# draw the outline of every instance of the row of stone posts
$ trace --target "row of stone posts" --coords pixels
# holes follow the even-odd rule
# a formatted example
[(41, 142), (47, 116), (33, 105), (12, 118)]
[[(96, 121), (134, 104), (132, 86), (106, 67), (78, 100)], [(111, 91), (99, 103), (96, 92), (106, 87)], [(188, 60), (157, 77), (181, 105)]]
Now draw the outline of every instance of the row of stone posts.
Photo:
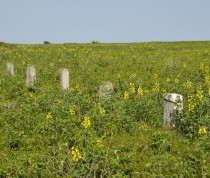
[[(27, 66), (26, 75), (26, 86), (29, 87), (33, 87), (35, 83), (36, 79), (36, 70), (34, 66), (30, 65)], [(60, 79), (61, 77), (60, 82), (60, 86), (62, 90), (68, 90), (69, 88), (69, 71), (66, 69), (60, 69)], [(7, 72), (13, 76), (14, 76), (14, 65), (10, 63), (10, 64), (7, 65)]]
[[(168, 93), (164, 98), (164, 127), (169, 128), (176, 127), (176, 124), (181, 121), (176, 117), (182, 112), (183, 108), (183, 98), (181, 95), (173, 93)], [(102, 82), (99, 88), (99, 94), (100, 102), (103, 100), (107, 100), (111, 98), (111, 94), (113, 91), (113, 86), (111, 82)], [(33, 87), (35, 83), (36, 77), (36, 71), (34, 67), (35, 66), (29, 65), (27, 66), (26, 77), (26, 86), (29, 87)], [(60, 86), (62, 90), (68, 90), (69, 88), (69, 71), (66, 69), (60, 69)], [(12, 64), (8, 64), (7, 66), (7, 70), (13, 77), (14, 75), (14, 65)]]

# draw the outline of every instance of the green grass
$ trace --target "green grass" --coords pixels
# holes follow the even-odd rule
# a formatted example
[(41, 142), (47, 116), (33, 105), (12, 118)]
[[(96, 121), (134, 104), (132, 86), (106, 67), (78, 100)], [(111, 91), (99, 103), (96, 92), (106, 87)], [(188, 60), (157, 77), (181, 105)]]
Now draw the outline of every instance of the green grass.
[[(209, 79), (210, 55), (210, 41), (201, 42), (167, 42), (116, 44), (105, 44), (101, 43), (89, 44), (12, 45), (0, 42), (0, 92), (0, 177), (156, 177), (210, 177), (210, 142), (209, 133), (210, 83)], [(163, 110), (164, 96), (168, 93), (177, 93), (182, 95), (184, 99), (184, 108), (181, 116), (182, 124), (175, 129), (169, 129), (163, 128)], [(114, 89), (111, 99), (100, 103), (99, 98), (99, 85), (105, 81), (112, 81)], [(70, 91), (61, 91), (59, 84), (59, 68), (67, 68), (70, 73)], [(26, 88), (26, 69), (28, 63), (35, 66), (37, 73), (36, 85), (32, 88)], [(6, 71), (6, 63), (13, 63), (15, 68), (15, 76), (10, 76)], [(85, 129), (84, 118), (90, 119), (90, 124)], [(100, 109), (104, 109), (106, 114), (100, 114)], [(125, 99), (125, 92), (129, 93), (129, 98)], [(72, 114), (70, 110), (74, 110), (76, 114)]]

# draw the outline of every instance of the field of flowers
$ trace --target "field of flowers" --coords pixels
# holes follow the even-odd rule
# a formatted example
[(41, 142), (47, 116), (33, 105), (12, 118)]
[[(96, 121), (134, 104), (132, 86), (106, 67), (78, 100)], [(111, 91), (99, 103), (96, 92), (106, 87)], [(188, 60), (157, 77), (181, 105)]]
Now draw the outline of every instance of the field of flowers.
[[(9, 177), (97, 177), (174, 177), (200, 177), (205, 178), (210, 176), (210, 115), (209, 111), (210, 105), (210, 42), (204, 42), (139, 43), (127, 44), (71, 44), (15, 45), (0, 43), (0, 178)], [(184, 108), (182, 113), (177, 115), (181, 121), (177, 127), (172, 129), (163, 128), (164, 96), (169, 93), (176, 93), (182, 95)], [(68, 69), (70, 74), (70, 89), (65, 91), (60, 90), (60, 78), (59, 71), (60, 67)], [(114, 90), (110, 93), (111, 97), (103, 100), (99, 100), (99, 87), (101, 83), (107, 81), (112, 82)], [(26, 88), (26, 69), (28, 64), (34, 65), (37, 74), (35, 86)], [(5, 70), (8, 63), (14, 64), (15, 73), (13, 77)]]

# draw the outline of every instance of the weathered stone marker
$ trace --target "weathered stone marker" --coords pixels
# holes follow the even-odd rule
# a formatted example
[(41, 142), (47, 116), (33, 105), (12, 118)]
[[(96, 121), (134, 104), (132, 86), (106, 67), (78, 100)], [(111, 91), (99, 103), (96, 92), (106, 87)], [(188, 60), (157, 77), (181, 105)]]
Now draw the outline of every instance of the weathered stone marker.
[(68, 90), (69, 88), (69, 71), (66, 69), (60, 69), (60, 85), (62, 90)]
[(26, 86), (29, 87), (30, 87), (34, 86), (36, 78), (36, 71), (34, 67), (35, 66), (29, 65), (27, 66), (26, 79)]
[[(172, 93), (171, 94), (167, 94), (164, 98), (164, 127), (170, 128), (172, 127), (176, 127), (177, 119), (177, 114), (181, 113), (181, 112), (183, 109), (183, 97), (181, 95)], [(179, 120), (178, 122), (180, 122)]]
[(111, 97), (111, 93), (113, 90), (113, 86), (111, 82), (105, 82), (101, 83), (101, 84), (99, 88), (99, 98), (102, 99), (109, 99)]
[(14, 75), (14, 65), (10, 63), (8, 64), (7, 65), (7, 72), (10, 73), (13, 77)]

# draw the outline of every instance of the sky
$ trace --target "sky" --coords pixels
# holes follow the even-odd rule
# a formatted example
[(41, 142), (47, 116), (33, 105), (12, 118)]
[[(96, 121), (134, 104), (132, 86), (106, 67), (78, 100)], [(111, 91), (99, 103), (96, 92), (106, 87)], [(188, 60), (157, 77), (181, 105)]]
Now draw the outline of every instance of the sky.
[(0, 41), (11, 43), (28, 44), (42, 44), (45, 40), (54, 43), (88, 43), (94, 41), (98, 41), (104, 43), (141, 42), (162, 41), (197, 41), (210, 40), (210, 0), (0, 0)]

